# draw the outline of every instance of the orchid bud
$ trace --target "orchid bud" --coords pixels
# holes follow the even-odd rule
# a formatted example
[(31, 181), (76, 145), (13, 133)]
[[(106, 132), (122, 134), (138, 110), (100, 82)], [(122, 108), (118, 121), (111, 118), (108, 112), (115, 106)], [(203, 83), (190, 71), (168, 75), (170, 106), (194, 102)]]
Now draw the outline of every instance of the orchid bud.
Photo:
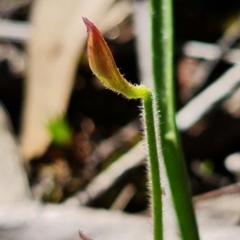
[(86, 18), (82, 18), (87, 28), (88, 35), (87, 44), (87, 50), (89, 65), (92, 71), (105, 87), (123, 95), (127, 98), (132, 99), (144, 98), (149, 95), (149, 90), (143, 85), (134, 85), (130, 83), (122, 76), (117, 67), (114, 60), (111, 52), (104, 39), (102, 35), (95, 25)]

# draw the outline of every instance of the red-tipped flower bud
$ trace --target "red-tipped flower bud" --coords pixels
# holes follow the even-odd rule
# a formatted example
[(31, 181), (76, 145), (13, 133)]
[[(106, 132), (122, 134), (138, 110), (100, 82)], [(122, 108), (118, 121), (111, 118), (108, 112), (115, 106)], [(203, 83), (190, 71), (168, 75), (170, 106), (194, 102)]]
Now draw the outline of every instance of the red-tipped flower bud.
[(102, 35), (93, 23), (86, 18), (82, 18), (87, 28), (88, 35), (87, 46), (88, 59), (90, 67), (93, 72), (106, 88), (108, 88), (115, 92), (120, 93), (126, 97), (130, 99), (144, 98), (148, 95), (149, 91), (144, 85), (134, 85), (129, 83), (120, 73), (116, 65), (111, 52), (104, 39)]

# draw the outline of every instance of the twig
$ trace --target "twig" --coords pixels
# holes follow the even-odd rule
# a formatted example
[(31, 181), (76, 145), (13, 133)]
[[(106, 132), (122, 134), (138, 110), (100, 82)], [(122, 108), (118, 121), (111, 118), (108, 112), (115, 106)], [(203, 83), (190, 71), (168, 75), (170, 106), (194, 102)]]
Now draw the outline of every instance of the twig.
[(221, 38), (220, 37), (216, 43), (218, 47), (219, 51), (218, 56), (217, 56), (213, 59), (210, 61), (203, 61), (197, 69), (193, 77), (193, 81), (197, 82), (201, 82), (202, 86), (206, 81), (211, 73), (215, 67), (233, 44), (236, 42), (239, 37), (240, 34), (239, 29), (239, 19), (233, 23), (225, 32)]
[(0, 19), (0, 39), (10, 40), (20, 42), (26, 42), (30, 35), (30, 26), (28, 23), (24, 22), (8, 20), (4, 20)]
[(221, 101), (229, 95), (240, 86), (240, 65), (235, 65), (225, 73), (216, 81), (208, 87), (208, 88), (193, 99), (182, 109), (177, 113), (177, 124), (180, 131), (185, 131), (195, 124), (198, 121), (208, 112), (219, 102)]
[(216, 44), (212, 44), (203, 42), (195, 41), (189, 41), (185, 43), (182, 48), (183, 54), (188, 57), (198, 58), (202, 58), (206, 60), (214, 60), (219, 57), (220, 53), (220, 49), (219, 48)]
[(111, 187), (117, 180), (123, 174), (128, 170), (142, 163), (145, 157), (145, 154), (143, 153), (142, 146), (142, 142), (140, 142), (125, 154), (104, 171), (94, 178), (91, 182), (86, 188), (86, 189), (80, 192), (77, 196), (78, 197), (81, 204), (87, 204), (98, 196), (100, 195)]
[[(214, 60), (218, 58), (220, 54), (220, 50), (218, 46), (216, 44), (212, 44), (203, 42), (193, 41), (189, 41), (183, 45), (183, 54), (188, 57), (197, 58), (208, 60)], [(232, 64), (235, 64), (240, 62), (240, 50), (238, 49), (229, 49), (224, 55), (222, 58), (225, 61)]]
[(112, 210), (124, 210), (124, 209), (127, 205), (136, 192), (136, 189), (134, 185), (132, 184), (127, 184), (122, 190), (119, 194), (115, 201), (114, 202), (111, 207)]

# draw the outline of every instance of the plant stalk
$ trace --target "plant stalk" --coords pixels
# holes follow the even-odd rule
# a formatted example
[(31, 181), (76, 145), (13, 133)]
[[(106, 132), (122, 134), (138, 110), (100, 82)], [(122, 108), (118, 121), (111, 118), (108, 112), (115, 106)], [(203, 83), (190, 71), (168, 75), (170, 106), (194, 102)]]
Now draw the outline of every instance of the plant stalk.
[(156, 141), (156, 137), (154, 125), (154, 119), (153, 106), (152, 95), (149, 91), (149, 95), (143, 98), (143, 114), (145, 130), (145, 137), (148, 156), (148, 170), (150, 185), (149, 183), (151, 202), (151, 209), (153, 221), (153, 228), (154, 240), (163, 240), (163, 236), (162, 203), (162, 192), (160, 180), (160, 171), (159, 166), (158, 153)]
[(151, 18), (151, 30), (152, 34), (151, 38), (152, 50), (152, 67), (154, 86), (154, 94), (156, 98), (157, 112), (159, 118), (158, 125), (160, 136), (158, 136), (161, 140), (163, 157), (175, 209), (177, 217), (180, 232), (183, 240), (200, 240), (190, 193), (187, 173), (181, 150), (179, 136), (175, 120), (175, 103), (173, 77), (173, 27), (172, 0), (150, 0)]

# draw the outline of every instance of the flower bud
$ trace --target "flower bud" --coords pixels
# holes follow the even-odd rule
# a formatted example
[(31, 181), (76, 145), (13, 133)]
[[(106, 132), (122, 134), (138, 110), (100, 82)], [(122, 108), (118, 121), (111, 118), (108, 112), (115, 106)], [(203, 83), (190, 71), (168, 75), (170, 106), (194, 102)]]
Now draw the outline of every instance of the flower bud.
[(111, 52), (104, 39), (102, 35), (95, 25), (86, 18), (82, 18), (87, 28), (88, 35), (87, 44), (87, 51), (89, 64), (91, 69), (96, 76), (102, 83), (105, 87), (123, 95), (127, 98), (131, 99), (144, 98), (149, 94), (149, 90), (143, 85), (134, 85), (128, 82), (120, 73), (116, 65)]

